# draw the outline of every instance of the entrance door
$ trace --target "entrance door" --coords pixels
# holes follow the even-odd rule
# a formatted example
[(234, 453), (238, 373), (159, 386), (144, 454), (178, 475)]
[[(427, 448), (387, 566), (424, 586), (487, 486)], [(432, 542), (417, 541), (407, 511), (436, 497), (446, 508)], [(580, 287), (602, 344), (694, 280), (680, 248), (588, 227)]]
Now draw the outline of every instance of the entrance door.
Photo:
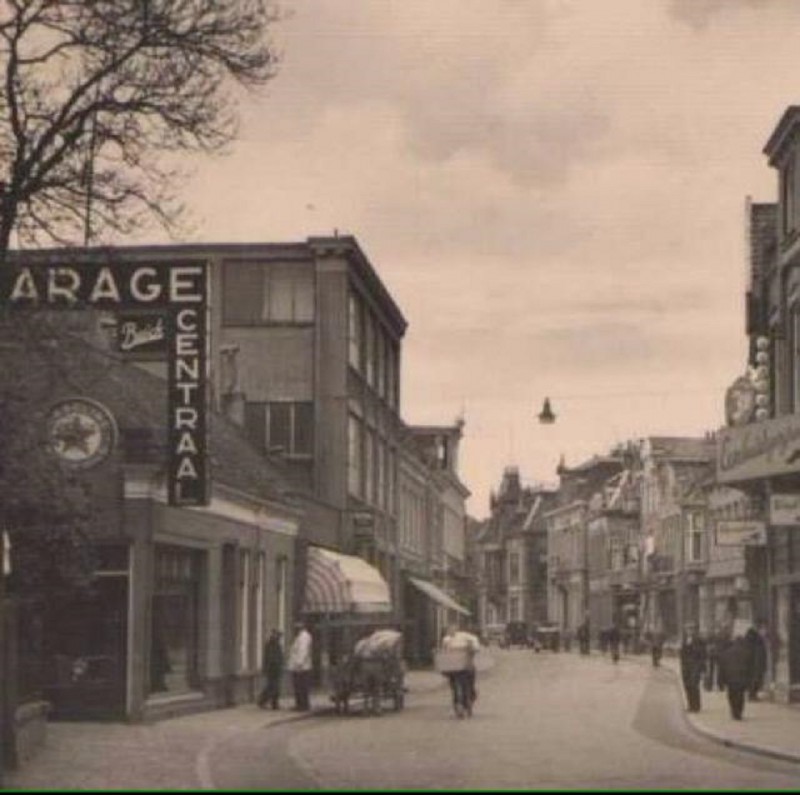
[(126, 686), (128, 576), (123, 575), (97, 576), (91, 593), (59, 604), (53, 608), (49, 616), (48, 631), (54, 674), (46, 691), (47, 698), (53, 703), (53, 717), (75, 719), (120, 719), (125, 716)]
[(790, 684), (795, 685), (800, 684), (800, 584), (792, 584), (790, 594), (789, 633), (789, 672)]

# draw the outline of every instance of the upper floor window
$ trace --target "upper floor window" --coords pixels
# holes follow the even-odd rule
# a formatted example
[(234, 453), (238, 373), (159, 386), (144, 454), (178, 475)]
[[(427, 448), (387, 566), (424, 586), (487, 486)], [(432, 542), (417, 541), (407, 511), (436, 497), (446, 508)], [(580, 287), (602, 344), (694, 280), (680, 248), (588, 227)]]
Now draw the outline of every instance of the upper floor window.
[(795, 154), (792, 152), (780, 175), (782, 230), (784, 235), (790, 235), (796, 228), (797, 223), (796, 212), (796, 177)]
[(687, 562), (700, 562), (703, 558), (704, 515), (698, 511), (694, 511), (687, 514), (686, 555)]
[(314, 320), (314, 274), (312, 266), (303, 263), (228, 263), (223, 272), (223, 321), (225, 325), (265, 325), (275, 323), (308, 323)]
[(511, 552), (509, 556), (509, 585), (518, 585), (520, 582), (520, 557), (518, 552)]
[(362, 355), (363, 339), (361, 317), (362, 314), (359, 300), (355, 294), (350, 293), (348, 299), (348, 359), (350, 366), (359, 371)]
[(245, 426), (250, 437), (260, 449), (270, 452), (282, 451), (286, 456), (311, 456), (313, 452), (313, 429), (314, 425), (313, 402), (247, 402), (245, 406)]

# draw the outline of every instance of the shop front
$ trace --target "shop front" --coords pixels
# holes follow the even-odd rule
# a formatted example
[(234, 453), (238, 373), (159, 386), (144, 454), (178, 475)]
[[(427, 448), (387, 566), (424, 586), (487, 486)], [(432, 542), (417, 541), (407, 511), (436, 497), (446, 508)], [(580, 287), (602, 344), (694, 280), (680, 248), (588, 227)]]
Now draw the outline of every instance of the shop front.
[(361, 558), (314, 545), (308, 545), (305, 556), (305, 583), (301, 613), (314, 639), (312, 647), (315, 683), (324, 685), (331, 667), (337, 665), (344, 655), (350, 654), (357, 640), (375, 629), (386, 627), (392, 623), (392, 603), (389, 585), (376, 568)]
[(740, 625), (766, 619), (769, 639), (769, 672), (775, 699), (786, 702), (800, 701), (800, 415), (786, 415), (781, 417), (721, 430), (718, 443), (717, 482), (744, 490), (756, 505), (762, 506), (760, 516), (743, 521), (717, 522), (717, 535), (724, 530), (728, 544), (736, 543), (742, 548), (743, 570), (724, 585), (726, 592), (714, 593), (717, 616), (727, 608), (727, 617), (735, 611)]

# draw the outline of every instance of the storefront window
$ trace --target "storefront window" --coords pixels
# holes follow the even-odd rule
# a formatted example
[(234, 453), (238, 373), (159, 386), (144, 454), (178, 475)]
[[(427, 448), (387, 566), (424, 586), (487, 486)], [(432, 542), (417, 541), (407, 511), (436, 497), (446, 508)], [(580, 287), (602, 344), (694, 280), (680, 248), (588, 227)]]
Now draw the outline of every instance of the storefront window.
[(198, 682), (198, 638), (200, 575), (203, 553), (195, 550), (165, 545), (157, 545), (155, 549), (155, 578), (151, 609), (150, 678), (150, 690), (151, 694), (185, 692), (195, 688)]

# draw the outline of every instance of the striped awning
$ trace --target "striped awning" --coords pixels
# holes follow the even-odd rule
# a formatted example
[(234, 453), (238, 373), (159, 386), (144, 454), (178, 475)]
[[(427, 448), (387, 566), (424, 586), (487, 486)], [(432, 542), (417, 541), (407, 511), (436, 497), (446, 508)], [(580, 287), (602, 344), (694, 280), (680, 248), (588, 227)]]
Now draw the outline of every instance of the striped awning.
[(378, 570), (360, 558), (335, 552), (319, 547), (308, 547), (304, 612), (309, 614), (332, 613), (378, 613), (391, 611), (392, 607), (389, 587)]
[(453, 610), (464, 615), (471, 615), (470, 611), (459, 604), (445, 592), (430, 582), (409, 576), (409, 578), (413, 585), (437, 603), (450, 610)]

